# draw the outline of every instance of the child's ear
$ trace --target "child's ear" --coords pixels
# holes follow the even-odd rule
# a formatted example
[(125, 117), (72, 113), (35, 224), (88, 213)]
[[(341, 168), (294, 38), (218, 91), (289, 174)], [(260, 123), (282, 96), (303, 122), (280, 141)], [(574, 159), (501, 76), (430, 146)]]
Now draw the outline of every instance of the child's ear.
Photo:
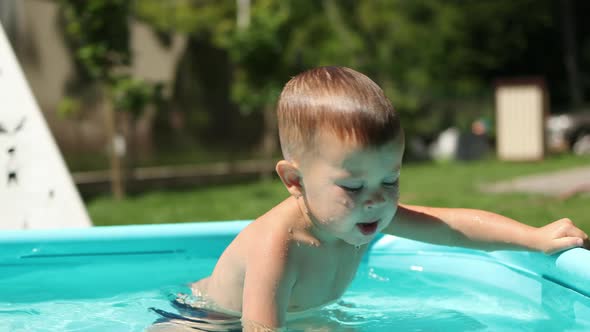
[(298, 167), (291, 162), (286, 160), (282, 160), (277, 163), (276, 167), (276, 171), (285, 186), (292, 196), (297, 197), (302, 196), (303, 192), (303, 188), (302, 179), (301, 173)]

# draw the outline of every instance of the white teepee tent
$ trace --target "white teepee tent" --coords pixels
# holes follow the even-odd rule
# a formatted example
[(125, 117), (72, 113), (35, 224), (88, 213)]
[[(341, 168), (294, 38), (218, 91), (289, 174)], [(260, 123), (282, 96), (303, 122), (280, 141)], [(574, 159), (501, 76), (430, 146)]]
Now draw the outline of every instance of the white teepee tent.
[(0, 229), (86, 227), (92, 225), (87, 213), (52, 135), (34, 98), (3, 30), (0, 24)]

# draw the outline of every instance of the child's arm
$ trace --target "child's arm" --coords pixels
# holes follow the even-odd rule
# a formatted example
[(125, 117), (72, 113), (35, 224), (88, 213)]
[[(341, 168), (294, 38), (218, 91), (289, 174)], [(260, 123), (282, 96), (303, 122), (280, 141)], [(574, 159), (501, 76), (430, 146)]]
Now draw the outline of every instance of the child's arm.
[(520, 249), (538, 250), (547, 253), (552, 253), (574, 247), (582, 246), (584, 241), (588, 241), (588, 236), (568, 219), (561, 219), (545, 226), (538, 228), (526, 225), (509, 218), (493, 213), (481, 210), (446, 208), (438, 208), (404, 205), (400, 204), (397, 212), (392, 222), (384, 231), (386, 233), (430, 243), (487, 250)]
[[(287, 239), (275, 238), (259, 245), (256, 249), (261, 252), (249, 254), (244, 282), (242, 304), (242, 321), (247, 328), (243, 331), (250, 331), (250, 325), (260, 324), (269, 327), (277, 328), (285, 325), (285, 317), (292, 288), (295, 282), (295, 274), (293, 265), (289, 263), (289, 244)], [(253, 330), (258, 331), (255, 327)]]

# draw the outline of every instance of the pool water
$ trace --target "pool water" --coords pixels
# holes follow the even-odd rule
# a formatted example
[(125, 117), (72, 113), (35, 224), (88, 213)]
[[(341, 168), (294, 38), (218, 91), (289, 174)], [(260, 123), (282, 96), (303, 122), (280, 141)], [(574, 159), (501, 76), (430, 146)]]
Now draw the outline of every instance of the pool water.
[[(296, 331), (308, 330), (329, 331), (590, 331), (590, 298), (537, 275), (505, 265), (483, 256), (449, 252), (443, 254), (435, 252), (403, 252), (378, 252), (365, 259), (349, 289), (339, 302), (324, 308), (310, 317), (290, 322), (289, 329)], [(188, 293), (187, 284), (209, 274), (214, 266), (216, 254), (203, 256), (164, 252), (117, 255), (29, 258), (30, 263), (2, 264), (0, 279), (0, 331), (94, 331), (143, 331), (160, 317), (151, 307), (171, 312), (177, 312), (170, 302), (179, 293)]]

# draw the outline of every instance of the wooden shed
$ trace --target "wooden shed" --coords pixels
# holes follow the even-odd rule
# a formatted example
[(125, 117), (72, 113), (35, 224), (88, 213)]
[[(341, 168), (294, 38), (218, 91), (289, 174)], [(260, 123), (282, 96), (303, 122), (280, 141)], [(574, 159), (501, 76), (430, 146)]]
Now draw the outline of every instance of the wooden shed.
[(520, 161), (543, 160), (545, 153), (545, 119), (548, 112), (548, 93), (543, 79), (537, 78), (529, 78), (525, 79), (497, 80), (495, 87), (495, 100), (497, 152), (499, 160)]

